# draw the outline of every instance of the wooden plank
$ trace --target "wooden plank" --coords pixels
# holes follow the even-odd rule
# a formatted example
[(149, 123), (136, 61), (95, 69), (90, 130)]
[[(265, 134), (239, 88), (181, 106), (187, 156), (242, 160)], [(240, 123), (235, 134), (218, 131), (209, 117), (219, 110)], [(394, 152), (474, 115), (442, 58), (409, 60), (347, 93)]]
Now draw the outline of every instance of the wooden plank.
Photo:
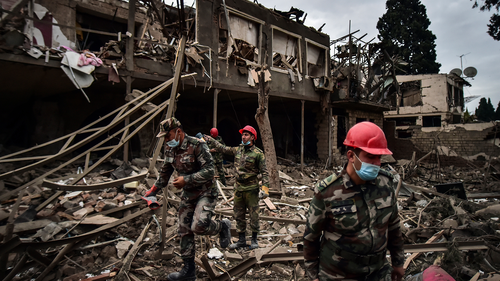
[[(52, 221), (47, 219), (42, 219), (44, 220), (39, 220), (14, 224), (13, 234), (23, 232), (35, 230), (42, 228), (54, 221)], [(5, 226), (0, 226), (0, 234), (5, 235), (6, 231), (7, 225), (3, 225)]]
[(269, 198), (266, 198), (262, 200), (264, 201), (264, 202), (270, 210), (276, 210), (276, 207)]
[(490, 193), (467, 193), (467, 198), (470, 199), (475, 199), (492, 198), (500, 198), (500, 193), (492, 192)]
[(42, 187), (50, 188), (55, 190), (74, 191), (86, 191), (104, 189), (122, 185), (134, 181), (138, 181), (143, 179), (147, 176), (147, 172), (145, 172), (140, 174), (108, 182), (101, 183), (89, 185), (68, 185), (58, 184), (47, 180), (43, 180)]
[[(285, 218), (266, 216), (259, 216), (259, 220), (268, 221), (275, 221), (284, 223), (301, 224), (305, 224), (306, 222), (306, 220), (298, 220)], [(233, 216), (233, 212), (226, 211), (222, 211), (215, 209), (214, 211), (217, 213), (222, 214), (228, 216)], [(248, 215), (246, 215), (247, 217), (248, 219)]]
[(209, 262), (206, 254), (201, 257), (201, 261), (203, 265), (203, 267), (209, 276), (211, 280), (215, 280), (216, 278), (215, 272), (214, 271)]
[(130, 269), (133, 260), (137, 254), (140, 248), (140, 246), (145, 236), (148, 231), (151, 224), (151, 221), (149, 221), (135, 242), (132, 248), (128, 253), (123, 262), (123, 265), (115, 279), (118, 281), (123, 281), (128, 280), (127, 276), (126, 275)]
[(102, 225), (110, 223), (112, 223), (118, 220), (117, 218), (109, 217), (100, 214), (90, 217), (86, 217), (81, 223), (81, 224), (88, 225)]
[[(405, 270), (413, 259), (417, 257), (421, 254), (419, 251), (418, 253), (414, 253), (409, 257), (406, 260), (403, 266)], [(444, 230), (442, 230), (432, 236), (425, 244), (429, 244), (433, 242), (439, 238), (441, 237), (444, 232)]]
[(82, 281), (104, 281), (109, 279), (113, 277), (118, 273), (115, 272), (109, 272), (111, 273), (106, 273), (96, 276), (81, 280)]

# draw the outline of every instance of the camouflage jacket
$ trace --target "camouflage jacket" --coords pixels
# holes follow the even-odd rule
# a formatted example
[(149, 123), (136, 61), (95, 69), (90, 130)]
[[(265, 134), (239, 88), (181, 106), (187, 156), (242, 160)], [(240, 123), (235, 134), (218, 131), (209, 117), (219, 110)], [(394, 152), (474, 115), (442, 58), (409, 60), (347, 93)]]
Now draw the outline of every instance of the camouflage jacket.
[(186, 134), (183, 141), (179, 146), (172, 148), (165, 144), (165, 159), (158, 179), (155, 184), (157, 187), (162, 188), (166, 186), (174, 170), (178, 171), (179, 176), (183, 176), (186, 184), (183, 188), (183, 198), (190, 200), (196, 199), (200, 195), (205, 192), (214, 188), (213, 180), (214, 176), (214, 162), (205, 141), (189, 136)]
[[(212, 158), (213, 156), (214, 163), (219, 163), (223, 162), (222, 152), (211, 152)], [(223, 145), (226, 145), (220, 135), (215, 138), (215, 140)], [(211, 142), (207, 143), (209, 148), (211, 149), (215, 148), (214, 142)]]
[(404, 262), (403, 239), (400, 229), (397, 202), (395, 194), (396, 181), (390, 173), (381, 169), (377, 178), (362, 185), (354, 185), (345, 169), (338, 176), (334, 174), (316, 184), (315, 189), (315, 194), (310, 204), (304, 236), (304, 255), (307, 275), (312, 279), (318, 278), (318, 275), (326, 279), (333, 279), (339, 276), (343, 276), (354, 279), (366, 276), (380, 269), (384, 263), (387, 250), (390, 250), (392, 266), (403, 266)]
[(269, 179), (268, 172), (266, 167), (265, 158), (263, 151), (254, 145), (250, 147), (241, 144), (236, 147), (229, 147), (222, 144), (209, 137), (208, 143), (213, 146), (216, 150), (226, 154), (234, 156), (235, 173), (236, 181), (235, 190), (240, 191), (245, 191), (259, 188), (259, 181), (257, 177), (260, 173), (262, 176), (262, 186), (269, 187)]

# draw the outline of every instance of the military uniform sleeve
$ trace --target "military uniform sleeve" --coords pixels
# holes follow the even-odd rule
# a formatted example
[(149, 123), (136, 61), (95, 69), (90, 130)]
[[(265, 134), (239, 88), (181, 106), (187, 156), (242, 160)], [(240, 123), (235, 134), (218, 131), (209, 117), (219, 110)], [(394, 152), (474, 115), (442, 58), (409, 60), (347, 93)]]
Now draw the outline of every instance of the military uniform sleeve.
[(170, 178), (174, 170), (174, 167), (172, 166), (173, 158), (166, 155), (162, 166), (160, 172), (159, 176), (157, 180), (154, 185), (159, 188), (163, 188), (167, 186)]
[(222, 152), (222, 153), (234, 156), (236, 153), (238, 147), (229, 147), (223, 144), (222, 144), (218, 141), (210, 136), (208, 136), (208, 138), (207, 142), (209, 143), (210, 147), (215, 149), (218, 152)]
[(262, 186), (265, 186), (269, 188), (269, 176), (266, 164), (266, 161), (264, 153), (260, 153), (259, 162), (259, 171), (262, 176)]
[(214, 163), (211, 155), (208, 148), (207, 144), (204, 142), (199, 142), (194, 146), (196, 146), (194, 150), (196, 160), (200, 165), (200, 170), (196, 172), (186, 176), (184, 176), (184, 179), (187, 184), (200, 185), (205, 183), (213, 179), (215, 171), (214, 167)]
[(404, 252), (404, 241), (400, 227), (400, 221), (398, 211), (397, 203), (395, 203), (393, 207), (393, 213), (389, 220), (388, 231), (388, 250), (390, 251), (391, 257), (392, 266), (399, 267), (403, 266), (405, 261)]
[(304, 234), (304, 251), (305, 269), (308, 277), (312, 280), (318, 278), (319, 270), (319, 259), (321, 244), (320, 238), (321, 238), (323, 232), (325, 220), (325, 205), (321, 193), (316, 190), (315, 194), (310, 204), (307, 217), (306, 228)]

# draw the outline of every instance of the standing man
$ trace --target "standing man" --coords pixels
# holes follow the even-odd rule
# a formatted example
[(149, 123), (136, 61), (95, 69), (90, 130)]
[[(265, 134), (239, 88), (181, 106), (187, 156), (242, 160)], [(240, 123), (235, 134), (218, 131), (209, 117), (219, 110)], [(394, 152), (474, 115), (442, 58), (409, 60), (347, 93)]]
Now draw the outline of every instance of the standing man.
[[(248, 125), (239, 130), (242, 137), (242, 144), (236, 147), (228, 147), (219, 143), (214, 138), (204, 135), (205, 140), (217, 151), (234, 156), (235, 174), (236, 179), (234, 199), (234, 214), (237, 224), (237, 231), (239, 234), (239, 241), (230, 245), (230, 249), (235, 249), (247, 246), (245, 235), (247, 225), (245, 219), (247, 207), (250, 215), (250, 227), (252, 231), (252, 236), (250, 249), (258, 248), (257, 235), (260, 229), (259, 220), (259, 198), (264, 198), (269, 196), (269, 179), (265, 161), (265, 156), (261, 149), (255, 146), (254, 142), (257, 138), (257, 131), (251, 126)], [(262, 174), (262, 186), (260, 186), (257, 175)]]
[[(217, 170), (219, 177), (219, 179), (224, 186), (226, 186), (226, 180), (224, 171), (223, 166), (223, 160), (222, 153), (215, 150), (215, 145), (214, 147), (213, 142), (212, 142), (208, 144), (208, 145), (210, 149), (210, 153), (211, 153), (214, 160), (215, 166)], [(223, 145), (225, 145), (224, 141), (222, 140), (221, 136), (219, 136), (217, 128), (211, 128), (210, 133), (211, 137), (215, 139), (215, 140)]]
[(196, 277), (194, 260), (195, 256), (195, 239), (194, 234), (203, 235), (220, 235), (219, 245), (225, 249), (229, 244), (231, 238), (230, 233), (231, 224), (229, 220), (225, 219), (221, 221), (212, 220), (215, 204), (219, 193), (213, 183), (214, 171), (214, 164), (207, 145), (205, 141), (189, 136), (184, 132), (181, 123), (174, 117), (160, 122), (160, 132), (157, 137), (165, 136), (165, 159), (158, 179), (150, 190), (146, 192), (144, 199), (151, 203), (147, 198), (151, 196), (155, 196), (158, 191), (167, 185), (171, 176), (175, 169), (179, 175), (173, 182), (174, 187), (182, 189), (181, 202), (178, 211), (178, 220), (179, 226), (178, 233), (180, 237), (181, 256), (184, 261), (184, 266), (181, 271), (172, 273), (167, 276), (168, 281), (194, 281)]
[[(334, 174), (319, 182), (315, 187), (315, 194), (310, 204), (304, 236), (304, 256), (307, 275), (312, 280), (347, 280), (400, 281), (404, 274), (404, 262), (403, 239), (400, 227), (395, 189), (397, 184), (391, 174), (380, 169), (381, 155), (393, 153), (387, 148), (387, 142), (383, 131), (372, 122), (361, 122), (352, 127), (349, 131), (344, 142), (347, 147), (348, 162), (339, 176)], [(391, 252), (392, 268), (386, 258), (387, 250)]]

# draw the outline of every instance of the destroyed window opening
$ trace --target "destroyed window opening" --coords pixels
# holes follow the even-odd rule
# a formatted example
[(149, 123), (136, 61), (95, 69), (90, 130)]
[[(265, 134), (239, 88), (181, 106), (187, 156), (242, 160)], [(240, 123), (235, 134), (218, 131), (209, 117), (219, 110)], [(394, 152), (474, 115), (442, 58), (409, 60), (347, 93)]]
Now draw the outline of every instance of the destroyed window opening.
[[(233, 55), (242, 59), (247, 62), (247, 66), (249, 64), (255, 63), (254, 67), (261, 67), (260, 63), (263, 59), (262, 52), (262, 26), (265, 22), (244, 13), (240, 12), (235, 12), (236, 10), (232, 8), (225, 6), (228, 10), (229, 23), (223, 16), (220, 20), (225, 20), (227, 29), (219, 28), (219, 29), (228, 31), (228, 37), (226, 43), (226, 57), (220, 57), (221, 48), (222, 44), (219, 35), (219, 59), (226, 60), (230, 54), (228, 53), (230, 48), (229, 43), (236, 44), (235, 41), (230, 39), (229, 37), (243, 41), (257, 49), (257, 53), (254, 56), (253, 62), (249, 61), (234, 54)], [(256, 38), (251, 38), (254, 34), (250, 34), (237, 27), (243, 25), (236, 22), (242, 20), (247, 22), (249, 29), (254, 29), (256, 30), (255, 34)], [(255, 28), (252, 28), (251, 24), (255, 24)], [(238, 51), (235, 45), (235, 50)]]
[[(296, 44), (297, 50), (296, 48), (295, 55), (297, 56), (293, 57), (297, 60), (297, 66), (299, 74), (300, 73), (302, 73), (302, 62), (301, 53), (302, 53), (300, 41), (302, 37), (299, 35), (283, 29), (277, 26), (273, 25), (271, 25), (272, 33), (272, 52), (273, 56), (271, 57), (274, 57), (275, 49), (275, 30), (285, 34), (286, 35), (290, 36), (296, 39)], [(282, 73), (286, 74), (290, 74), (289, 73), (286, 69), (282, 68), (276, 67), (272, 63), (271, 70)], [(285, 54), (281, 54), (285, 56), (288, 48), (288, 43), (286, 45)], [(295, 72), (294, 73), (295, 76), (298, 76)], [(288, 42), (288, 38), (287, 41)]]
[[(321, 44), (307, 38), (305, 38), (306, 46), (306, 60), (307, 66), (309, 66), (309, 63), (313, 64), (311, 63), (313, 62), (309, 62), (309, 44), (310, 44), (319, 48), (322, 49), (324, 58), (323, 71), (323, 75), (321, 76), (329, 76), (328, 73), (328, 66), (327, 68), (328, 60), (328, 52), (329, 48)], [(309, 67), (306, 68), (306, 78), (310, 75), (309, 71)], [(321, 58), (321, 49), (318, 55), (318, 59)], [(319, 65), (317, 60), (315, 65)]]
[[(36, 18), (20, 14), (16, 14), (16, 17), (19, 17), (36, 22), (37, 22), (48, 25), (57, 26), (74, 30), (79, 30), (87, 32), (92, 33), (103, 35), (114, 36), (118, 38), (122, 36), (125, 36), (120, 33), (121, 32), (115, 33), (113, 33), (101, 31), (90, 29), (70, 26), (62, 24), (51, 22), (43, 21)], [(134, 40), (147, 42), (150, 43), (169, 47), (173, 47), (173, 45), (156, 42), (148, 39), (144, 39), (136, 37), (133, 37)], [(1, 12), (12, 13), (12, 12), (4, 9), (0, 9)]]

